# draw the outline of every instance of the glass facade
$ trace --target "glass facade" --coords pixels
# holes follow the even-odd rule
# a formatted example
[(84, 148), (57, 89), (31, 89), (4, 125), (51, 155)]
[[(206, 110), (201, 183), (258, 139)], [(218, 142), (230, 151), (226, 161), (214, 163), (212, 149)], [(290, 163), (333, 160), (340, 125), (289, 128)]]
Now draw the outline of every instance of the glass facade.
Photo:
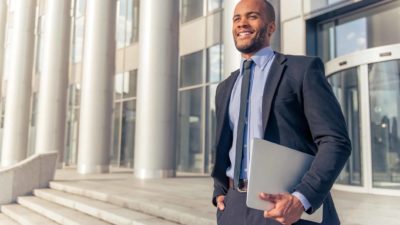
[(139, 0), (118, 0), (117, 4), (116, 23), (116, 47), (119, 48), (127, 47), (138, 40), (139, 13)]
[(376, 63), (368, 65), (369, 80), (370, 102), (371, 132), (372, 164), (373, 186), (380, 188), (389, 188), (400, 189), (400, 138), (399, 134), (400, 126), (397, 121), (400, 119), (400, 60), (393, 60), (384, 62)]
[(123, 167), (132, 168), (134, 159), (133, 157), (134, 149), (135, 130), (136, 110), (136, 104), (137, 70), (131, 70), (133, 71), (116, 74), (115, 77), (115, 86), (114, 123), (113, 147), (110, 153), (111, 165), (115, 167)]
[(325, 8), (330, 7), (339, 3), (348, 2), (352, 0), (304, 0), (303, 3), (303, 9), (305, 14), (317, 11)]
[(181, 0), (181, 23), (184, 23), (203, 16), (204, 12), (204, 0)]
[(179, 134), (179, 151), (177, 155), (178, 159), (178, 170), (190, 172), (202, 172), (203, 165), (203, 135), (204, 131), (203, 124), (203, 107), (202, 103), (203, 95), (203, 88), (197, 88), (189, 90), (181, 91), (179, 95)]
[(208, 2), (207, 6), (208, 12), (211, 12), (217, 9), (218, 9), (222, 8), (223, 0), (207, 0), (207, 4)]
[(339, 18), (332, 21), (324, 22), (318, 25), (318, 54), (325, 62), (337, 57), (351, 53), (369, 48), (398, 43), (400, 39), (400, 14), (398, 13), (400, 10), (400, 1), (395, 1), (392, 3), (388, 4), (365, 11), (351, 15), (351, 16)]
[[(330, 65), (334, 65), (334, 72), (328, 78), (333, 90), (341, 105), (348, 127), (348, 131), (352, 144), (353, 151), (349, 160), (337, 180), (337, 184), (357, 186), (371, 192), (387, 189), (400, 190), (400, 137), (398, 131), (400, 127), (398, 123), (400, 116), (400, 60), (384, 60), (375, 56), (380, 54), (381, 57), (392, 55), (391, 48), (400, 43), (400, 1), (393, 1), (382, 4), (339, 17), (317, 23), (317, 31), (318, 55)], [(368, 49), (381, 46), (391, 47), (384, 50), (386, 54), (380, 53), (376, 54), (368, 53)], [(347, 64), (361, 61), (363, 57), (371, 62), (359, 64)], [(341, 56), (339, 61), (327, 62)], [(351, 68), (340, 69), (344, 65)], [(363, 122), (361, 122), (361, 118), (369, 118)], [(361, 97), (361, 91), (367, 96)], [(370, 119), (370, 124), (364, 124)], [(369, 54), (368, 58), (363, 54)], [(340, 61), (340, 66), (336, 65)]]
[(217, 44), (206, 49), (186, 55), (181, 56), (180, 82), (179, 99), (179, 114), (178, 125), (179, 131), (178, 138), (177, 167), (178, 171), (191, 172), (206, 173), (210, 172), (214, 163), (215, 143), (214, 137), (216, 128), (215, 107), (215, 94), (217, 83), (221, 80), (223, 72), (223, 61), (222, 57), (223, 51), (223, 44)]
[(68, 105), (66, 129), (66, 145), (64, 155), (64, 161), (66, 165), (76, 165), (77, 161), (78, 148), (79, 132), (80, 108), (80, 85), (73, 84), (69, 86), (68, 91)]
[(184, 87), (202, 84), (203, 83), (204, 67), (203, 58), (204, 60), (204, 51), (200, 51), (193, 53), (181, 57), (180, 72), (180, 87)]
[(328, 80), (332, 87), (334, 93), (340, 104), (348, 126), (348, 131), (352, 145), (352, 153), (349, 159), (337, 180), (337, 183), (350, 185), (361, 186), (362, 184), (362, 180), (361, 149), (361, 142), (360, 144), (361, 135), (360, 111), (358, 72), (357, 68), (352, 68), (334, 74), (328, 78)]
[(75, 63), (82, 61), (83, 54), (84, 34), (85, 16), (86, 0), (75, 0), (75, 5), (73, 21), (73, 30), (72, 51), (72, 62)]

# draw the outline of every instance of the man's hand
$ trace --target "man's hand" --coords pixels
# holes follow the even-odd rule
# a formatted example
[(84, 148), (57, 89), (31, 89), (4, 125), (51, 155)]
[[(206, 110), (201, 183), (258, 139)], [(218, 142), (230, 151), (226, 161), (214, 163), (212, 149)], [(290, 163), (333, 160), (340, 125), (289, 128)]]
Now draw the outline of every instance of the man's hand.
[(224, 200), (225, 196), (223, 195), (219, 195), (216, 199), (218, 209), (221, 211), (223, 211), (225, 208)]
[(274, 219), (283, 224), (284, 225), (290, 225), (294, 223), (299, 220), (301, 216), (304, 211), (304, 207), (298, 198), (288, 193), (277, 194), (273, 194), (261, 193), (260, 196), (261, 199), (272, 203), (275, 205), (273, 209), (264, 212), (264, 217)]

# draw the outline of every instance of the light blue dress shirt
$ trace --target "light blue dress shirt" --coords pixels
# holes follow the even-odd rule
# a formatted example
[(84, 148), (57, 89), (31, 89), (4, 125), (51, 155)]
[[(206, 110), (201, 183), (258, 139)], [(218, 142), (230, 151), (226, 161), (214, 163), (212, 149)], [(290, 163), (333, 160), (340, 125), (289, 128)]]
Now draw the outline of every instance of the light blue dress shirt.
[[(254, 62), (251, 69), (251, 73), (249, 91), (248, 113), (247, 128), (244, 132), (245, 137), (244, 138), (243, 156), (240, 177), (242, 179), (247, 179), (248, 164), (250, 157), (250, 152), (248, 148), (248, 144), (252, 138), (263, 138), (264, 132), (262, 122), (262, 102), (264, 89), (272, 63), (275, 57), (274, 51), (269, 46), (260, 50), (251, 57)], [(231, 165), (227, 170), (226, 175), (233, 180), (234, 173), (236, 150), (237, 128), (239, 117), (242, 79), (243, 77), (243, 64), (245, 60), (242, 57), (240, 65), (240, 73), (235, 83), (231, 93), (229, 108), (229, 117), (230, 127), (233, 131), (233, 143), (229, 153)], [(305, 209), (309, 208), (310, 204), (302, 194), (298, 192), (292, 193), (301, 201)]]

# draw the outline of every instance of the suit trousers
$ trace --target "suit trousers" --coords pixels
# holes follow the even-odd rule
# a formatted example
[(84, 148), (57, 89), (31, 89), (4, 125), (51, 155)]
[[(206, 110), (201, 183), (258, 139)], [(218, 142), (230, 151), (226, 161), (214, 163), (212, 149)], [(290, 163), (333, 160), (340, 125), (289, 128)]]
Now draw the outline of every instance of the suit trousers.
[(230, 187), (226, 195), (224, 200), (225, 204), (225, 209), (222, 211), (217, 208), (217, 224), (220, 225), (281, 225), (280, 223), (272, 219), (266, 219), (263, 215), (263, 211), (250, 208), (247, 207), (246, 202), (246, 194), (248, 193), (239, 192)]

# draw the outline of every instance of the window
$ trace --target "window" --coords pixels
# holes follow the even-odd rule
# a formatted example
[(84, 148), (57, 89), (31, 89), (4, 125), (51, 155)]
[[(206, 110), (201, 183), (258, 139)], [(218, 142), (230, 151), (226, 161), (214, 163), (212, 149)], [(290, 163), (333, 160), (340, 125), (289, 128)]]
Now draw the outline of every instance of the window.
[(372, 172), (373, 186), (379, 188), (400, 189), (400, 138), (399, 134), (400, 126), (399, 122), (400, 116), (400, 60), (389, 61), (371, 64), (368, 66), (369, 76), (370, 102), (371, 132), (372, 164)]
[(119, 0), (117, 4), (116, 32), (116, 38), (117, 42), (116, 45), (117, 49), (122, 48), (128, 46), (133, 43), (138, 41), (139, 23), (139, 0)]
[(340, 18), (330, 22), (325, 22), (318, 25), (318, 54), (325, 62), (337, 57), (361, 50), (369, 48), (398, 43), (400, 42), (400, 14), (398, 13), (400, 10), (400, 1), (395, 1), (395, 2), (371, 9), (371, 10), (352, 15), (344, 18)]
[(184, 23), (203, 16), (204, 6), (204, 1), (202, 0), (181, 0), (181, 23)]
[(192, 86), (193, 85), (202, 84), (203, 82), (203, 51), (199, 51), (194, 53), (193, 53), (181, 57), (180, 87)]
[(336, 183), (358, 186), (362, 186), (362, 180), (361, 149), (361, 133), (360, 112), (358, 75), (357, 68), (352, 68), (334, 74), (328, 78), (329, 83), (331, 84), (333, 91), (340, 104), (347, 124), (348, 133), (352, 144), (352, 152), (350, 157), (337, 179)]
[(208, 2), (207, 6), (208, 12), (211, 12), (217, 9), (218, 9), (222, 8), (223, 0), (208, 0)]
[(202, 172), (203, 168), (203, 142), (202, 137), (203, 127), (202, 110), (203, 112), (202, 102), (203, 92), (203, 88), (190, 89), (192, 90), (181, 91), (179, 95), (179, 140), (179, 151), (177, 155), (178, 159), (178, 170), (182, 171), (193, 172)]
[(221, 76), (223, 72), (223, 45), (221, 44), (217, 44), (207, 49), (207, 82), (217, 82), (221, 80)]
[(349, 0), (304, 0), (304, 13), (309, 13), (323, 9), (339, 3), (351, 1)]

